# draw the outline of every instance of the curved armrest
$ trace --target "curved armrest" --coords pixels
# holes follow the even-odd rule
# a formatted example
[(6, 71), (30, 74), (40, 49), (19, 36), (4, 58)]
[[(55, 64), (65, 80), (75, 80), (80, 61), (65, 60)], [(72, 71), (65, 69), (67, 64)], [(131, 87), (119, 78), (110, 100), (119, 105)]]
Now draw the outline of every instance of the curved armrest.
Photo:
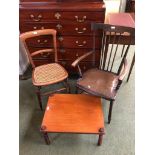
[(126, 57), (124, 60), (123, 69), (120, 74), (119, 76), (119, 80), (121, 80), (122, 81), (127, 73), (128, 67), (126, 66), (128, 66)]
[(85, 59), (85, 58), (93, 53), (93, 51), (89, 52), (81, 56), (74, 61), (71, 65), (74, 67), (76, 67), (81, 60)]
[(41, 53), (50, 52), (54, 52), (54, 50), (52, 49), (44, 49), (42, 50), (38, 50), (32, 53), (31, 52), (31, 56), (34, 56)]

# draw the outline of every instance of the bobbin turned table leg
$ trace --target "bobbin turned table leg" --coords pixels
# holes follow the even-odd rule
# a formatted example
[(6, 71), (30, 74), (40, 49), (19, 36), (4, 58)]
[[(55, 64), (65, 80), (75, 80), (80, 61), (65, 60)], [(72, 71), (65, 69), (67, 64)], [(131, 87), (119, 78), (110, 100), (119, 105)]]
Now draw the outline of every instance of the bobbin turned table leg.
[(100, 146), (102, 143), (104, 133), (104, 129), (102, 128), (100, 128), (99, 131), (100, 132), (99, 135), (98, 141), (97, 145)]
[(50, 143), (50, 138), (49, 140), (48, 134), (49, 133), (45, 132), (46, 128), (46, 126), (41, 126), (41, 129), (40, 130), (43, 134), (46, 144), (49, 145)]

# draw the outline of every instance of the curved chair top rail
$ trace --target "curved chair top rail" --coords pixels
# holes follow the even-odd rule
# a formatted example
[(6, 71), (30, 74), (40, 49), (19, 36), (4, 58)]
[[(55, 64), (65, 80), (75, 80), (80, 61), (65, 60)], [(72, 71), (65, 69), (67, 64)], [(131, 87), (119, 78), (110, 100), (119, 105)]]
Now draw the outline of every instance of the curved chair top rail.
[(101, 23), (92, 23), (91, 25), (91, 29), (92, 31), (99, 30), (107, 31), (111, 32), (122, 33), (126, 32), (130, 33), (131, 36), (134, 36), (135, 34), (135, 28), (122, 26), (113, 25)]
[(56, 36), (57, 31), (53, 29), (45, 29), (43, 30), (36, 30), (23, 33), (20, 35), (20, 38), (24, 41), (29, 38), (36, 37), (42, 35), (51, 35)]

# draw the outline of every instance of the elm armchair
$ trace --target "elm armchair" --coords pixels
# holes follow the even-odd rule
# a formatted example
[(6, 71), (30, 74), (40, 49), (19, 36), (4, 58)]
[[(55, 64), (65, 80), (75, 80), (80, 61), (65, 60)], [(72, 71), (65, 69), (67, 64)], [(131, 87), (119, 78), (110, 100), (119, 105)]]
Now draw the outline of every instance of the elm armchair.
[[(110, 101), (109, 111), (108, 118), (108, 122), (109, 124), (111, 120), (113, 104), (116, 98), (116, 95), (125, 76), (128, 70), (127, 59), (127, 55), (130, 47), (131, 41), (133, 41), (134, 36), (135, 32), (135, 29), (133, 28), (112, 25), (100, 23), (91, 23), (91, 28), (93, 32), (93, 50), (76, 59), (72, 64), (73, 67), (77, 67), (80, 77), (77, 81), (76, 85), (77, 89), (77, 93), (79, 89), (83, 92), (85, 92), (93, 95), (98, 96)], [(90, 69), (82, 73), (80, 66), (80, 62), (85, 60), (84, 59), (88, 56), (93, 54), (94, 62), (92, 69)], [(100, 62), (95, 62), (95, 56), (98, 48), (99, 50), (100, 48)], [(98, 37), (102, 37), (102, 42), (101, 42), (99, 47), (96, 47), (96, 38)], [(127, 37), (126, 42), (124, 42), (124, 37)], [(124, 52), (122, 57), (121, 58), (120, 53)], [(117, 52), (119, 56), (117, 58)], [(98, 35), (101, 34), (103, 35)]]

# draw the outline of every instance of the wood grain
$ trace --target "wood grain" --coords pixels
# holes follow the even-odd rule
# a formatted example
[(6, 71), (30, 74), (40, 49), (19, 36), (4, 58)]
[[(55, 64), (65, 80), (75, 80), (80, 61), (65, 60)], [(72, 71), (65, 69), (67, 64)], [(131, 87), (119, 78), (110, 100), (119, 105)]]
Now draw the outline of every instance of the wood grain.
[(78, 133), (86, 133), (99, 134), (99, 130), (100, 128), (104, 128), (104, 120), (102, 108), (101, 103), (101, 98), (83, 94), (54, 94), (53, 96), (49, 97), (48, 103), (45, 112), (42, 124), (45, 127), (44, 132), (57, 132)]

